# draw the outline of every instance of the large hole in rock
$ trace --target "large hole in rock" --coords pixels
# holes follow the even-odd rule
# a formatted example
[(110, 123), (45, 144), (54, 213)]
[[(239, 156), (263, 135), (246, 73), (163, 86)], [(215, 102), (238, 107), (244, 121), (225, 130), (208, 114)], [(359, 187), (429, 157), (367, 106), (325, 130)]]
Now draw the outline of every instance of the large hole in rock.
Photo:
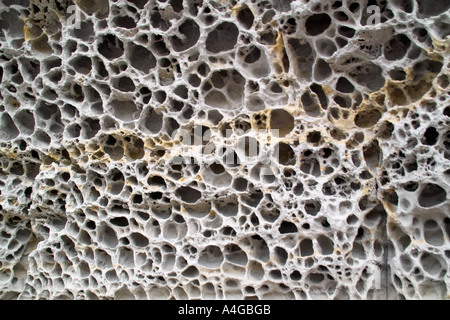
[(302, 101), (303, 108), (306, 114), (313, 117), (318, 117), (321, 113), (321, 108), (319, 104), (320, 103), (317, 103), (316, 99), (314, 99), (309, 91), (306, 91), (301, 97), (301, 103)]
[(130, 234), (130, 237), (132, 244), (138, 247), (146, 247), (149, 243), (149, 241), (147, 237), (138, 232), (135, 232)]
[(250, 279), (259, 281), (262, 280), (265, 274), (264, 268), (262, 266), (259, 262), (255, 261), (250, 261), (248, 268), (249, 272)]
[(406, 35), (401, 34), (394, 36), (389, 42), (385, 44), (384, 53), (386, 59), (391, 61), (398, 60), (402, 59), (406, 54), (411, 44), (411, 41)]
[(101, 129), (100, 122), (98, 119), (87, 118), (83, 121), (84, 137), (87, 139), (93, 138), (98, 132)]
[(364, 86), (371, 90), (372, 92), (377, 91), (383, 87), (385, 83), (385, 79), (383, 76), (383, 69), (379, 66), (371, 62), (367, 62), (363, 64), (352, 68), (351, 68), (348, 73), (352, 79), (354, 79), (359, 85)]
[(321, 85), (317, 84), (318, 83), (313, 83), (310, 87), (311, 91), (315, 93), (317, 96), (319, 100), (321, 106), (323, 110), (326, 110), (328, 107), (328, 100), (327, 96), (324, 91)]
[(276, 145), (274, 155), (277, 159), (280, 164), (285, 165), (295, 165), (296, 161), (296, 158), (295, 153), (291, 146), (285, 143), (280, 143)]
[(254, 16), (251, 10), (248, 6), (245, 5), (239, 12), (237, 15), (237, 19), (238, 21), (244, 28), (249, 29), (252, 27), (254, 20)]
[(337, 82), (336, 86), (336, 90), (343, 93), (352, 93), (355, 89), (354, 85), (344, 77), (340, 77)]
[(187, 50), (196, 44), (200, 36), (200, 31), (199, 27), (195, 21), (191, 19), (188, 19), (180, 25), (178, 29), (181, 37), (175, 36), (171, 36), (170, 40), (174, 49), (178, 52)]
[(370, 109), (368, 110), (363, 110), (358, 113), (355, 117), (355, 125), (361, 128), (368, 128), (374, 126), (382, 116), (381, 112), (375, 109)]
[(321, 203), (317, 200), (312, 199), (305, 202), (304, 207), (306, 213), (313, 216), (316, 216), (317, 214), (321, 209)]
[(117, 246), (118, 242), (117, 236), (114, 230), (107, 225), (103, 225), (99, 228), (98, 233), (98, 239), (99, 243), (109, 248), (114, 248)]
[(312, 36), (316, 36), (323, 33), (329, 27), (331, 23), (331, 19), (328, 14), (324, 13), (319, 13), (321, 14), (315, 14), (307, 18), (307, 19), (305, 23), (305, 27), (308, 34)]
[(124, 76), (113, 80), (113, 86), (117, 89), (123, 92), (135, 92), (133, 91), (137, 88), (136, 87), (134, 83), (131, 78), (127, 77), (128, 76)]
[(375, 170), (380, 164), (382, 157), (382, 151), (380, 147), (379, 146), (378, 141), (374, 140), (373, 142), (368, 145), (363, 147), (363, 152), (365, 160), (369, 167), (373, 170)]
[(207, 247), (200, 253), (200, 256), (198, 262), (201, 266), (208, 268), (213, 269), (217, 268), (221, 266), (224, 259), (221, 249), (217, 246), (212, 245)]
[(318, 53), (326, 57), (329, 57), (333, 55), (333, 53), (337, 51), (337, 48), (333, 41), (329, 39), (324, 39), (318, 39), (316, 42), (316, 46)]
[(440, 246), (444, 244), (444, 238), (443, 233), (440, 227), (436, 221), (431, 219), (424, 222), (424, 237), (427, 243), (432, 245), (435, 246)]
[(436, 206), (444, 202), (447, 198), (447, 194), (445, 190), (441, 187), (438, 185), (431, 183), (426, 183), (422, 188), (420, 193), (418, 197), (418, 201), (419, 205), (426, 208)]
[(129, 47), (129, 60), (131, 65), (135, 68), (145, 73), (148, 73), (150, 69), (154, 68), (156, 65), (156, 60), (153, 54), (149, 50), (142, 46), (132, 43)]
[(139, 129), (147, 133), (155, 134), (159, 132), (161, 130), (163, 122), (163, 118), (162, 114), (157, 113), (154, 109), (149, 107), (143, 111), (139, 126)]
[(132, 29), (136, 27), (136, 23), (134, 19), (132, 17), (128, 16), (116, 16), (115, 18), (114, 16), (113, 23), (118, 27), (119, 27), (127, 29)]
[(134, 260), (134, 255), (132, 250), (128, 248), (124, 247), (123, 247), (118, 250), (118, 263), (124, 267), (133, 268), (135, 263)]
[(98, 46), (98, 52), (105, 57), (110, 60), (112, 60), (118, 58), (122, 55), (124, 51), (123, 42), (115, 36), (111, 34), (109, 34), (101, 37)]
[(209, 33), (206, 40), (206, 49), (213, 53), (218, 53), (223, 51), (227, 51), (233, 49), (237, 41), (237, 38), (239, 34), (239, 30), (234, 23), (227, 22), (223, 22), (217, 26), (214, 30)]
[(225, 247), (225, 256), (226, 260), (237, 265), (246, 266), (248, 259), (247, 255), (238, 245), (232, 244), (230, 244)]
[(324, 60), (322, 59), (318, 59), (315, 65), (314, 70), (314, 76), (315, 80), (320, 81), (322, 81), (326, 79), (332, 75), (332, 70), (328, 63)]
[(246, 239), (247, 244), (250, 245), (251, 255), (256, 259), (261, 261), (262, 262), (268, 262), (270, 259), (270, 253), (269, 248), (265, 240), (258, 235), (254, 235), (249, 238)]
[(76, 3), (83, 11), (90, 15), (95, 14), (99, 18), (105, 18), (108, 16), (109, 12), (109, 1), (107, 0), (98, 0), (94, 1), (90, 0), (80, 0), (76, 2)]
[(420, 258), (420, 263), (424, 270), (426, 272), (433, 275), (438, 275), (443, 269), (443, 267), (441, 263), (439, 258), (434, 254), (426, 252), (423, 252)]
[(175, 12), (179, 13), (184, 9), (183, 4), (183, 0), (170, 0), (169, 2)]
[(35, 80), (38, 75), (40, 74), (40, 70), (41, 70), (39, 61), (32, 60), (26, 59), (19, 59), (19, 61), (22, 67), (23, 72), (23, 76), (30, 81), (31, 81)]
[(394, 69), (389, 72), (389, 76), (390, 76), (392, 80), (397, 81), (402, 81), (406, 79), (406, 72), (404, 70), (400, 69)]
[(167, 185), (163, 177), (156, 175), (149, 177), (147, 181), (150, 186), (156, 186), (160, 188), (166, 188), (167, 186)]
[[(8, 4), (6, 1), (3, 5), (3, 8), (5, 8), (0, 17), (0, 29), (6, 34), (11, 37), (23, 37), (24, 24), (22, 20), (19, 12), (11, 8), (6, 10), (5, 5), (7, 8)], [(14, 4), (16, 3), (12, 2), (9, 5)]]
[[(205, 91), (210, 90), (205, 96), (205, 103), (215, 108), (224, 109), (234, 109), (241, 108), (243, 99), (246, 80), (238, 71), (231, 69), (233, 70), (219, 70), (214, 72), (211, 76), (211, 84), (208, 83), (204, 88)], [(215, 87), (211, 91), (211, 85)]]
[(443, 66), (443, 62), (437, 61), (426, 59), (428, 60), (423, 60), (416, 63), (414, 65), (412, 69), (412, 73), (414, 77), (414, 81), (419, 83), (419, 81), (423, 79), (427, 74), (428, 73), (438, 74), (441, 70)]
[(296, 76), (302, 80), (311, 81), (312, 70), (314, 63), (314, 59), (313, 49), (309, 43), (306, 39), (298, 39), (292, 38), (288, 40), (288, 47), (296, 59), (294, 60), (297, 64), (293, 64)]
[(244, 62), (250, 64), (257, 62), (260, 59), (261, 55), (261, 51), (258, 47), (254, 46), (250, 46), (252, 47), (248, 48), (248, 52), (249, 53), (245, 54)]
[(288, 112), (282, 109), (273, 109), (275, 110), (271, 110), (270, 122), (270, 126), (271, 130), (278, 130), (278, 133), (280, 137), (284, 137), (294, 129), (294, 119), (292, 115)]
[(436, 16), (449, 10), (450, 6), (450, 2), (447, 0), (436, 0), (431, 3), (430, 1), (422, 0), (416, 0), (416, 1), (418, 5), (418, 12), (423, 15), (426, 16)]
[(125, 227), (129, 225), (128, 219), (125, 217), (115, 217), (110, 220), (110, 223), (116, 226), (121, 227)]
[(206, 95), (205, 99), (205, 103), (209, 105), (210, 106), (221, 109), (230, 109), (230, 107), (227, 99), (225, 95), (221, 92), (216, 90), (212, 90)]
[(201, 192), (195, 189), (188, 186), (184, 186), (177, 189), (176, 192), (177, 197), (178, 197), (183, 201), (189, 203), (194, 203), (201, 198)]
[(317, 242), (321, 250), (321, 253), (324, 255), (329, 255), (333, 253), (334, 251), (334, 245), (333, 241), (329, 238), (323, 235), (321, 235), (317, 238)]
[(3, 114), (0, 119), (0, 140), (5, 141), (9, 141), (15, 138), (19, 135), (19, 131), (15, 125), (13, 120), (11, 118), (8, 113), (3, 113)]
[(209, 200), (208, 201), (204, 200), (201, 200), (194, 204), (184, 204), (184, 207), (188, 213), (190, 215), (197, 218), (203, 218), (210, 214), (211, 210), (211, 204)]
[(387, 121), (382, 122), (377, 129), (377, 136), (382, 139), (388, 139), (391, 137), (394, 130), (394, 126), (391, 122)]
[(300, 243), (299, 247), (300, 253), (302, 257), (310, 256), (314, 253), (313, 244), (311, 239), (303, 239)]
[(224, 167), (220, 164), (216, 162), (214, 163), (213, 163), (203, 171), (202, 175), (205, 181), (215, 186), (216, 187), (227, 187), (231, 184), (232, 180), (232, 176), (227, 172), (226, 172)]
[(21, 110), (15, 114), (14, 118), (16, 121), (20, 131), (23, 134), (30, 135), (34, 132), (35, 126), (35, 120), (32, 112), (28, 110)]
[(145, 154), (144, 145), (144, 144), (143, 140), (137, 137), (133, 136), (131, 137), (126, 137), (125, 139), (128, 143), (125, 144), (126, 148), (126, 155), (135, 160), (143, 158)]
[(412, 12), (414, 7), (413, 0), (391, 0), (392, 4), (397, 7), (401, 10), (407, 13), (411, 13)]
[(94, 26), (92, 22), (88, 20), (84, 21), (81, 21), (80, 28), (76, 28), (72, 31), (77, 38), (87, 42), (91, 40), (94, 36)]
[(318, 131), (311, 131), (313, 132), (309, 132), (307, 136), (307, 142), (314, 144), (319, 144), (321, 141), (322, 140), (322, 136), (320, 132)]
[(263, 207), (260, 211), (260, 213), (263, 219), (267, 221), (272, 223), (276, 221), (279, 218), (280, 214), (280, 210), (275, 207), (267, 208), (268, 207)]
[(128, 0), (128, 2), (132, 3), (137, 7), (142, 10), (149, 1), (147, 0)]
[(301, 158), (300, 163), (300, 170), (306, 174), (310, 174), (318, 178), (321, 174), (320, 164), (318, 160), (314, 158)]
[(280, 234), (283, 234), (294, 233), (298, 232), (298, 229), (294, 223), (287, 221), (283, 221), (280, 225), (278, 231), (279, 229)]
[(129, 121), (134, 120), (138, 117), (139, 113), (139, 109), (133, 101), (126, 100), (126, 101), (115, 100), (110, 103), (111, 110), (114, 116), (118, 119), (124, 121)]
[(424, 134), (423, 141), (423, 143), (426, 145), (435, 145), (437, 142), (439, 138), (439, 132), (433, 127), (428, 127)]

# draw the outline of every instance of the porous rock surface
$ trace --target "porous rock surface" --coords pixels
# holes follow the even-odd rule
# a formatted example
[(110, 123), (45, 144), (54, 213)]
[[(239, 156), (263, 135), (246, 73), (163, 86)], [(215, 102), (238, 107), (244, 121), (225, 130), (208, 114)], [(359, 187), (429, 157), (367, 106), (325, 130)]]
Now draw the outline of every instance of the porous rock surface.
[[(450, 203), (449, 2), (445, 0), (348, 0), (334, 1), (300, 0), (232, 1), (219, 0), (0, 0), (0, 299), (401, 299), (450, 298)], [(381, 14), (375, 23), (369, 6), (376, 6)]]

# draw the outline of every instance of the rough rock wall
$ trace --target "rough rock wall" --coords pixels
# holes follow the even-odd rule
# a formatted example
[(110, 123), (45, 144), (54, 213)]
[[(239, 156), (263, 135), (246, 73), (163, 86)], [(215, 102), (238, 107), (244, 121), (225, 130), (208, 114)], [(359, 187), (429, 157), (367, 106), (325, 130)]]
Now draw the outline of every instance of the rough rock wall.
[(292, 299), (394, 299), (449, 298), (450, 218), (449, 210), (450, 170), (449, 40), (449, 1), (401, 0), (338, 1), (276, 0), (264, 1), (184, 0), (0, 0), (0, 299), (154, 299), (158, 298), (221, 299), (287, 298)]

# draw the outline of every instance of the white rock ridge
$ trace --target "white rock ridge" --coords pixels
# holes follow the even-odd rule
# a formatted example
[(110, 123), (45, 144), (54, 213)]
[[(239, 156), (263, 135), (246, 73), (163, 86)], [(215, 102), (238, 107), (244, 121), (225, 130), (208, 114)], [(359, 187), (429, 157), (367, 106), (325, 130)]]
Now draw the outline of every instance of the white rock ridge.
[(448, 1), (403, 0), (335, 1), (301, 0), (233, 1), (209, 0), (0, 0), (0, 299), (448, 299), (450, 295), (450, 131), (449, 66), (450, 5)]

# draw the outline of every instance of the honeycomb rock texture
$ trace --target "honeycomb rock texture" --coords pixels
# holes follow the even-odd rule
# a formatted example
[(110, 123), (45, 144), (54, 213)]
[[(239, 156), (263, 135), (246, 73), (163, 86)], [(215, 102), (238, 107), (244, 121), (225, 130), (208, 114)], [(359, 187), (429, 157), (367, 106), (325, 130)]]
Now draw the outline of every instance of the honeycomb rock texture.
[(322, 1), (312, 0), (101, 0), (0, 0), (0, 299), (446, 299), (450, 297), (450, 54), (450, 4), (443, 0), (359, 0)]

